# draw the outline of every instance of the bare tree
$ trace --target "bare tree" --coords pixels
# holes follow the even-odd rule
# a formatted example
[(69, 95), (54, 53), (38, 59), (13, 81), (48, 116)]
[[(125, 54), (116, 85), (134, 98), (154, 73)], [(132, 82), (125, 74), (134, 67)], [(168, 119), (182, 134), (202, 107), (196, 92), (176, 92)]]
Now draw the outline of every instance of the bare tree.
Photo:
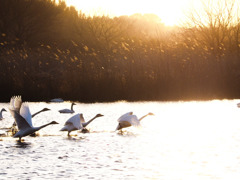
[[(224, 54), (226, 49), (227, 42), (231, 36), (232, 27), (236, 24), (236, 10), (237, 4), (234, 0), (230, 0), (217, 1), (209, 0), (207, 1), (202, 1), (203, 9), (202, 11), (196, 10), (192, 11), (188, 16), (189, 20), (189, 25), (186, 29), (190, 32), (193, 33), (191, 38), (197, 38), (197, 42), (201, 42), (203, 48), (210, 52), (211, 54), (219, 60)], [(213, 4), (214, 1), (217, 4)]]

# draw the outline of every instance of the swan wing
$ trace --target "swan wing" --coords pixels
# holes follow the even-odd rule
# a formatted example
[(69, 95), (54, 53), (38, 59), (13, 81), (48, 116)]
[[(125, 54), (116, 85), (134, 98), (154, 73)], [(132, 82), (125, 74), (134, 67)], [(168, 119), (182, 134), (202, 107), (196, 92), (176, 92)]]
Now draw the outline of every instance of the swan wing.
[(133, 126), (140, 126), (140, 123), (136, 115), (130, 115), (127, 117), (128, 118), (124, 120), (127, 121)]
[(80, 121), (81, 123), (85, 123), (86, 122), (82, 114), (80, 114)]
[(31, 127), (29, 124), (19, 113), (12, 109), (9, 109), (14, 118), (15, 121), (17, 125), (19, 130), (23, 130), (28, 128)]
[(65, 124), (63, 128), (59, 130), (62, 131), (70, 131), (77, 130), (77, 128), (72, 125), (74, 124), (70, 123), (69, 124)]
[(133, 112), (128, 112), (119, 117), (118, 122), (125, 121), (127, 119), (129, 118), (127, 117), (133, 114)]
[(15, 110), (15, 111), (19, 112), (22, 104), (22, 101), (21, 96), (13, 96), (10, 100), (10, 105), (11, 109)]
[(33, 127), (32, 122), (32, 117), (29, 107), (27, 103), (23, 103), (20, 109), (20, 114), (28, 123), (31, 127)]
[(77, 114), (68, 119), (65, 123), (65, 125), (71, 125), (72, 124), (75, 128), (80, 129), (82, 129), (82, 125), (80, 121), (81, 121), (80, 118), (80, 114)]

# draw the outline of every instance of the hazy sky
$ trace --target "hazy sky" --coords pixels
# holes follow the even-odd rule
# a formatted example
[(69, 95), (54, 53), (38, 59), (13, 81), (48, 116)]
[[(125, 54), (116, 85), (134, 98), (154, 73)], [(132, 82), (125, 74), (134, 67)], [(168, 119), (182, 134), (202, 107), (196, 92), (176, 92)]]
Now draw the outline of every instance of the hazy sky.
[[(102, 14), (111, 16), (130, 15), (137, 13), (143, 13), (141, 14), (149, 13), (153, 13), (159, 16), (163, 23), (167, 25), (172, 25), (179, 24), (182, 20), (183, 22), (186, 15), (186, 11), (189, 11), (189, 9), (196, 9), (200, 7), (203, 1), (207, 2), (208, 1), (214, 1), (219, 2), (219, 0), (120, 0), (122, 1), (114, 0), (66, 0), (67, 5), (72, 5), (79, 9), (84, 13), (88, 15), (102, 15)], [(240, 1), (240, 0), (236, 0), (236, 1)]]

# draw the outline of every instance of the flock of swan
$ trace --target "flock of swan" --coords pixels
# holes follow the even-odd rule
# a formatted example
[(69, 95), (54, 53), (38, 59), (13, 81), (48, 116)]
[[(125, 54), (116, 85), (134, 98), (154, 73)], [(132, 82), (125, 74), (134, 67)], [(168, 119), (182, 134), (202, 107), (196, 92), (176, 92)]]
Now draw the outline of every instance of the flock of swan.
[[(38, 127), (34, 127), (32, 123), (32, 118), (38, 114), (42, 112), (48, 111), (51, 109), (45, 108), (33, 114), (30, 113), (30, 109), (27, 103), (26, 102), (22, 102), (21, 96), (13, 96), (10, 100), (9, 110), (14, 120), (12, 127), (12, 133), (14, 138), (19, 138), (18, 142), (21, 142), (22, 138), (29, 135), (33, 135), (35, 132), (40, 130), (41, 129), (50, 125), (59, 124), (58, 122), (54, 121), (51, 122)], [(87, 122), (85, 120), (82, 113), (77, 113), (71, 117), (65, 122), (64, 127), (61, 128), (60, 131), (67, 131), (69, 136), (72, 131), (80, 130), (83, 132), (88, 132), (87, 128), (85, 127), (95, 119), (103, 116), (102, 114), (98, 114)], [(127, 112), (129, 113), (124, 114), (120, 117), (119, 117), (117, 121), (118, 123), (116, 130), (117, 131), (122, 131), (123, 128), (126, 128), (132, 126), (139, 126), (141, 120), (149, 115), (154, 115), (153, 113), (149, 113), (138, 119), (138, 117), (131, 112)], [(73, 103), (71, 105), (71, 109), (65, 109), (59, 110), (59, 113), (74, 113), (73, 106), (77, 104)], [(3, 108), (2, 107), (0, 114), (0, 120), (4, 119), (3, 118), (3, 112), (7, 110)]]

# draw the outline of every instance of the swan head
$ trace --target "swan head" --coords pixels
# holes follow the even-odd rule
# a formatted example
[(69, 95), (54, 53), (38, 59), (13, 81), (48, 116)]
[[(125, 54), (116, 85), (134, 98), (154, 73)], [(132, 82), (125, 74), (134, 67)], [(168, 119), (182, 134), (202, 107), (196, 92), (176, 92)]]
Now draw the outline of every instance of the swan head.
[(6, 111), (6, 109), (4, 108), (2, 108), (2, 111)]
[(72, 105), (76, 105), (77, 104), (73, 102)]
[(51, 109), (47, 108), (45, 108), (41, 111), (49, 111)]
[(153, 113), (149, 112), (148, 115), (156, 115)]
[(101, 117), (105, 115), (99, 114), (98, 114), (94, 117)]
[(54, 121), (53, 121), (49, 124), (60, 124), (58, 122)]

